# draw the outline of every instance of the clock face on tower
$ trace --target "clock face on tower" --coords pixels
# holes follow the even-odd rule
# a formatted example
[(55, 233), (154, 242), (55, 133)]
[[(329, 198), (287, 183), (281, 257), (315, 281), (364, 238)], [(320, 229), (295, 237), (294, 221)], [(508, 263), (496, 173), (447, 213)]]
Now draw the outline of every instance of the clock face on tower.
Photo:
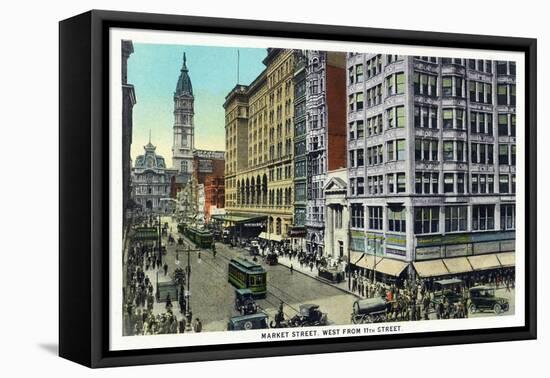
[(148, 168), (152, 168), (154, 164), (153, 157), (151, 156), (149, 156), (146, 163)]

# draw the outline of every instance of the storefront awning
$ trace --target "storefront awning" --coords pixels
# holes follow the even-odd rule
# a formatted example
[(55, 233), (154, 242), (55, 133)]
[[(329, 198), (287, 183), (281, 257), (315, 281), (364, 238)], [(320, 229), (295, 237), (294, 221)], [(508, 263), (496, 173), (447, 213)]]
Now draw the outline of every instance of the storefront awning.
[(418, 275), (423, 278), (430, 277), (442, 276), (450, 274), (448, 270), (445, 265), (441, 259), (436, 259), (438, 260), (420, 261), (413, 262), (413, 265)]
[(276, 241), (278, 242), (282, 241), (282, 236), (280, 235), (267, 233), (265, 232), (261, 232), (258, 237), (261, 239), (268, 240)]
[(442, 259), (446, 267), (451, 274), (458, 274), (463, 273), (472, 272), (472, 268), (467, 258), (465, 257), (459, 257), (453, 258)]
[(398, 277), (408, 265), (408, 263), (399, 260), (377, 256), (372, 255), (360, 252), (350, 252), (351, 264), (352, 264), (358, 267), (376, 271), (382, 273), (393, 276)]
[(379, 262), (377, 261), (376, 267), (376, 271), (389, 275), (396, 277), (398, 277), (408, 265), (407, 263), (399, 260), (387, 258), (382, 258)]
[(477, 271), (479, 270), (483, 270), (496, 269), (501, 268), (501, 264), (495, 254), (484, 254), (486, 255), (469, 256), (467, 257), (473, 269)]
[(503, 268), (504, 267), (514, 267), (515, 265), (515, 252), (504, 252), (506, 253), (501, 253), (497, 254), (497, 257)]
[(268, 216), (257, 214), (216, 214), (211, 216), (212, 220), (213, 219), (222, 221), (236, 224), (245, 223), (257, 222), (266, 220)]
[[(355, 265), (358, 267), (373, 270), (375, 263), (375, 258), (373, 255), (369, 255), (365, 253), (357, 252), (351, 252), (351, 264)], [(377, 256), (376, 259), (376, 264), (378, 264), (382, 259), (382, 257)]]

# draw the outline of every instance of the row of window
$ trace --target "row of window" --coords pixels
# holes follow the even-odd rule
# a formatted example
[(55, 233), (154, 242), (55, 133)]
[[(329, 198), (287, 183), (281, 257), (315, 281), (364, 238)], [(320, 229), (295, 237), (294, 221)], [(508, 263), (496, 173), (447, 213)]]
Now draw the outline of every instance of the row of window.
[[(368, 79), (377, 75), (382, 72), (382, 55), (376, 55), (376, 56), (368, 60), (365, 65), (366, 67), (366, 78)], [(363, 82), (364, 78), (364, 65), (361, 63), (348, 68), (348, 82), (350, 85), (355, 83), (359, 83)], [(386, 64), (390, 64), (403, 59), (403, 56), (397, 55), (386, 55)]]
[[(455, 232), (465, 232), (468, 228), (468, 206), (461, 205), (459, 206), (446, 206), (442, 208), (438, 206), (414, 207), (414, 234), (423, 234), (440, 233), (440, 218), (442, 209), (444, 216), (444, 232), (448, 233)], [(471, 210), (471, 231), (480, 231), (495, 230), (495, 205), (472, 205)], [(404, 206), (387, 206), (387, 231), (406, 233), (406, 212)], [(515, 204), (503, 204), (498, 206), (500, 211), (500, 230), (515, 230)], [(372, 230), (383, 230), (384, 224), (383, 206), (368, 206), (368, 218), (367, 229)], [(365, 229), (365, 207), (361, 204), (351, 204), (351, 228)]]
[[(443, 173), (443, 186), (440, 190), (439, 182), (440, 172), (418, 171), (415, 174), (415, 194), (440, 194), (441, 192), (445, 194), (465, 194), (468, 188), (467, 175), (461, 172), (447, 173)], [(493, 174), (472, 173), (470, 180), (470, 194), (491, 194), (495, 193), (495, 183)], [(404, 173), (391, 173), (386, 175), (387, 193), (404, 193), (406, 190), (406, 177)], [(384, 194), (384, 175), (368, 175), (367, 180), (366, 194), (370, 195), (380, 195)], [(516, 178), (515, 174), (499, 174), (499, 193), (503, 194), (516, 193)], [(356, 177), (350, 179), (350, 196), (360, 196), (365, 194), (365, 177)]]
[[(474, 70), (487, 73), (493, 73), (493, 60), (473, 59), (449, 58), (440, 58), (441, 64), (447, 65), (451, 64), (464, 66), (467, 62), (468, 69)], [(516, 63), (511, 61), (496, 61), (496, 71), (498, 75), (516, 75)], [(437, 63), (437, 57), (417, 56), (413, 57), (418, 60), (434, 63)]]
[[(438, 139), (416, 138), (415, 143), (415, 161), (439, 161), (438, 154), (438, 148), (439, 144)], [(452, 140), (448, 141), (443, 141), (443, 160), (447, 161), (466, 162), (466, 153), (467, 143), (460, 140)], [(494, 145), (491, 143), (471, 143), (471, 162), (481, 164), (494, 164)], [(386, 141), (386, 161), (398, 161), (405, 160), (405, 139)], [(499, 165), (516, 165), (516, 144), (499, 144)], [(379, 145), (366, 148), (367, 158), (366, 166), (371, 166), (383, 163), (383, 145)], [(362, 167), (365, 165), (364, 156), (364, 148), (349, 151), (349, 167)]]
[[(415, 105), (414, 110), (414, 127), (421, 128), (438, 129), (438, 108), (435, 106), (419, 105)], [(493, 135), (493, 114), (484, 112), (476, 112), (472, 111), (470, 114), (470, 129), (471, 133), (478, 134)], [(465, 110), (461, 108), (442, 108), (442, 116), (443, 128), (450, 130), (466, 130)], [(404, 106), (397, 106), (386, 109), (386, 129), (395, 128), (401, 128), (405, 127), (406, 119)], [(515, 114), (507, 113), (500, 113), (498, 116), (498, 136), (516, 136), (516, 119)], [(383, 123), (382, 114), (367, 118), (367, 125), (366, 136), (372, 136), (381, 134), (383, 130)], [(358, 120), (349, 124), (349, 134), (350, 140), (361, 139), (365, 136), (364, 120)]]
[[(422, 138), (415, 138), (415, 161), (439, 161), (438, 153), (439, 143), (437, 139)], [(460, 140), (447, 140), (443, 142), (443, 161), (467, 162), (467, 143)], [(471, 163), (494, 165), (494, 145), (491, 143), (475, 143), (471, 142)], [(404, 139), (386, 141), (386, 161), (400, 161), (405, 160), (406, 154), (406, 145)], [(499, 150), (498, 160), (500, 165), (516, 165), (516, 144), (498, 144)], [(367, 159), (366, 164), (368, 166), (383, 164), (383, 145), (377, 145), (366, 148)], [(353, 168), (365, 166), (364, 152), (363, 148), (352, 150), (349, 151), (349, 166)]]
[[(387, 191), (388, 194), (394, 194), (405, 193), (406, 189), (406, 177), (405, 173), (390, 173), (386, 175)], [(383, 175), (378, 175), (374, 176), (369, 176), (367, 190), (369, 195), (375, 195), (384, 194), (384, 184)], [(360, 196), (365, 194), (365, 177), (356, 177), (349, 180), (350, 193), (351, 197), (356, 195)]]

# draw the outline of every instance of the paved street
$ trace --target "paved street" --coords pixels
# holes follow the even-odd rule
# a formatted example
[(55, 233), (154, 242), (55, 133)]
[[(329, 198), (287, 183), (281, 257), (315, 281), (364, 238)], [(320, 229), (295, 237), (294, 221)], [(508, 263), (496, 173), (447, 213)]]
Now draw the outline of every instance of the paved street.
[[(297, 263), (293, 264), (295, 271), (291, 274), (286, 260), (282, 259), (280, 264), (272, 266), (265, 264), (259, 260), (267, 271), (268, 279), (268, 293), (265, 299), (258, 299), (257, 304), (270, 316), (270, 320), (274, 319), (280, 302), (284, 302), (285, 317), (289, 318), (296, 314), (300, 304), (309, 303), (318, 304), (323, 312), (327, 312), (330, 324), (350, 324), (350, 315), (353, 303), (358, 297), (353, 293), (347, 292), (347, 284), (332, 285), (316, 279), (316, 270), (300, 269)], [(221, 243), (216, 243), (217, 254), (215, 258), (210, 250), (199, 251), (194, 249), (189, 252), (189, 260), (191, 264), (191, 298), (190, 302), (193, 318), (200, 318), (203, 324), (203, 331), (221, 331), (226, 330), (228, 318), (239, 314), (234, 309), (234, 287), (228, 283), (228, 263), (231, 258), (239, 257), (251, 259), (246, 250), (239, 248), (233, 248)], [(186, 268), (188, 259), (186, 249), (176, 245), (167, 245), (167, 238), (163, 237), (163, 244), (167, 246), (167, 254), (163, 257), (169, 268), (169, 274), (179, 267)], [(496, 290), (496, 295), (509, 299), (510, 311), (498, 315), (503, 316), (514, 313), (514, 290), (507, 292), (504, 287)], [(166, 222), (170, 225), (172, 234), (177, 240), (176, 223), (169, 217), (163, 217), (162, 223)], [(166, 311), (164, 303), (155, 303), (153, 313), (158, 314)], [(151, 269), (146, 272), (156, 287), (156, 270)], [(495, 316), (493, 312), (479, 312), (469, 317)], [(176, 300), (173, 300), (174, 312), (180, 320), (181, 316)], [(164, 275), (162, 270), (157, 274)], [(435, 319), (433, 312), (430, 317)], [(191, 243), (186, 239), (185, 244)]]
[[(220, 331), (226, 329), (228, 319), (238, 313), (233, 309), (234, 301), (234, 287), (227, 282), (227, 271), (229, 260), (235, 257), (241, 257), (250, 258), (245, 251), (239, 248), (233, 248), (221, 243), (216, 243), (217, 254), (215, 259), (210, 251), (202, 251), (200, 262), (198, 258), (198, 252), (191, 252), (191, 307), (193, 314), (193, 318), (198, 317), (202, 320), (204, 331)], [(271, 266), (263, 264), (268, 273), (268, 293), (265, 299), (257, 300), (258, 305), (273, 319), (281, 300), (285, 303), (284, 310), (287, 317), (295, 315), (301, 303), (314, 303), (320, 305), (321, 311), (329, 313), (329, 322), (337, 324), (345, 324), (349, 323), (352, 304), (356, 297), (331, 286), (320, 282), (310, 277), (297, 272), (291, 273), (287, 267), (280, 265)], [(173, 271), (177, 267), (176, 258), (178, 246), (167, 246), (166, 262), (169, 266), (169, 271)], [(187, 253), (179, 252), (180, 266), (187, 266)], [(174, 232), (177, 226), (166, 217), (162, 222), (169, 222)], [(164, 311), (162, 304), (157, 304), (160, 310)]]

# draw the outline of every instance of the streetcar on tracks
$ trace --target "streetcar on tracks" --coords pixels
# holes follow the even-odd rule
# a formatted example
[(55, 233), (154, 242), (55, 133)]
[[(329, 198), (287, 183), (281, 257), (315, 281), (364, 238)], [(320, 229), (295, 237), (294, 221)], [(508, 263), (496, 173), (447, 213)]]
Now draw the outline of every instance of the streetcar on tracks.
[(206, 249), (210, 249), (212, 245), (213, 241), (213, 234), (210, 230), (204, 229), (199, 229), (182, 224), (178, 224), (178, 231), (183, 234), (195, 244), (197, 248)]
[(267, 271), (260, 265), (246, 259), (238, 258), (230, 260), (228, 268), (228, 282), (238, 289), (249, 289), (252, 293), (254, 297), (258, 297), (265, 298), (267, 289)]

